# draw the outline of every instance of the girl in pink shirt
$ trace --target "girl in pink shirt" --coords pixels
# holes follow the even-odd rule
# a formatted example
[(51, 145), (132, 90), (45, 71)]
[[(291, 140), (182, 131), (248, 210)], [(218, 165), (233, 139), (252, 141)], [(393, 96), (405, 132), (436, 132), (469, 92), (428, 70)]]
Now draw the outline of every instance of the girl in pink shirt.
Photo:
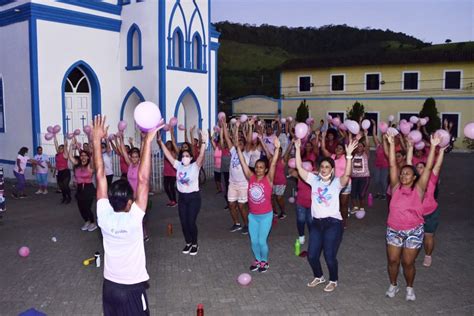
[[(274, 141), (275, 153), (272, 158), (269, 169), (267, 160), (259, 159), (255, 165), (255, 173), (250, 170), (246, 160), (243, 155), (241, 148), (237, 145), (237, 150), (240, 162), (245, 175), (249, 182), (248, 187), (248, 206), (249, 204), (248, 226), (252, 250), (255, 257), (255, 261), (250, 267), (251, 271), (265, 272), (269, 269), (268, 258), (269, 251), (268, 247), (267, 240), (272, 224), (273, 217), (272, 204), (272, 187), (275, 176), (276, 167), (280, 150), (280, 141), (275, 136)], [(235, 133), (237, 133), (240, 124), (237, 120)]]
[(379, 198), (385, 201), (388, 184), (388, 171), (389, 165), (387, 156), (385, 154), (383, 144), (377, 135), (377, 127), (376, 122), (372, 119), (372, 128), (373, 126), (372, 134), (373, 140), (376, 147), (375, 156), (375, 166), (373, 174), (373, 177), (375, 181), (375, 187), (377, 191), (375, 193), (375, 198)]
[(210, 141), (214, 151), (214, 179), (216, 186), (216, 194), (221, 193), (222, 191), (221, 176), (222, 154), (222, 150), (219, 141), (220, 136), (216, 133), (214, 133), (214, 135), (210, 137)]
[(415, 275), (415, 260), (423, 242), (423, 237), (424, 233), (423, 226), (424, 221), (423, 216), (426, 212), (422, 204), (433, 165), (435, 153), (435, 147), (440, 143), (440, 139), (436, 136), (431, 137), (431, 146), (426, 167), (420, 176), (413, 166), (406, 165), (401, 168), (397, 165), (395, 154), (395, 142), (393, 136), (385, 135), (389, 144), (390, 188), (392, 193), (387, 224), (386, 240), (387, 248), (388, 272), (390, 281), (390, 285), (386, 293), (387, 297), (393, 298), (399, 290), (397, 282), (400, 263), (402, 260), (404, 276), (407, 284), (406, 300), (413, 302), (416, 298), (413, 286)]

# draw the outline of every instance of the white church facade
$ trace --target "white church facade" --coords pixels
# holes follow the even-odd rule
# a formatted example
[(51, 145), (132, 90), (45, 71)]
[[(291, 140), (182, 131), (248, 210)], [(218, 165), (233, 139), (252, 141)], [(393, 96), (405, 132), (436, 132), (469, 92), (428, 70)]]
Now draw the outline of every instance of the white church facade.
[(47, 126), (59, 124), (64, 132), (71, 132), (89, 124), (95, 114), (106, 115), (112, 132), (116, 131), (118, 121), (124, 120), (128, 121), (127, 136), (136, 137), (133, 119), (133, 111), (137, 104), (145, 100), (158, 104), (166, 121), (175, 116), (188, 128), (194, 125), (201, 129), (208, 129), (215, 125), (217, 113), (217, 56), (219, 45), (219, 34), (210, 23), (210, 0), (56, 0), (0, 0), (0, 162), (7, 170), (12, 168), (19, 147), (27, 146), (31, 157), (37, 146), (42, 144), (47, 154), (53, 154), (53, 147), (44, 138)]

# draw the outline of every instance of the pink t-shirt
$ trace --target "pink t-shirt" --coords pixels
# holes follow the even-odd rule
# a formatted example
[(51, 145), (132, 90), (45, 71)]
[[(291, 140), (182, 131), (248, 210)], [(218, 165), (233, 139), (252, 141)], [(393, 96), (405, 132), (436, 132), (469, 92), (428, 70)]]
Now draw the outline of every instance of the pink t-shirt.
[(285, 164), (282, 158), (277, 161), (274, 179), (273, 184), (276, 185), (286, 185), (287, 182), (285, 174)]
[(335, 164), (335, 176), (337, 177), (341, 177), (344, 175), (346, 164), (346, 159), (344, 155), (342, 155), (338, 158), (337, 159), (335, 154), (332, 154), (331, 157), (334, 160)]
[(214, 151), (214, 168), (219, 169), (221, 168), (222, 158), (222, 149), (221, 151), (220, 146), (216, 146), (216, 149)]
[(427, 156), (420, 156), (422, 157), (413, 156), (412, 161), (413, 166), (416, 166), (418, 163), (422, 162), (426, 164), (427, 160)]
[(127, 173), (128, 171), (129, 166), (128, 165), (126, 162), (125, 158), (122, 156), (120, 156), (120, 169), (122, 173)]
[(299, 177), (297, 185), (298, 193), (296, 199), (296, 204), (301, 206), (305, 208), (311, 208), (311, 186), (304, 181), (300, 178)]
[(423, 211), (424, 215), (427, 215), (435, 211), (438, 206), (438, 202), (436, 200), (434, 196), (434, 192), (435, 192), (439, 176), (437, 176), (433, 173), (431, 173), (427, 187), (422, 204), (423, 206)]
[(92, 183), (92, 172), (89, 168), (85, 167), (77, 167), (76, 169), (75, 167), (74, 173), (75, 179), (78, 184), (85, 184)]
[(272, 211), (272, 205), (271, 201), (272, 191), (272, 187), (266, 175), (259, 181), (255, 175), (252, 175), (249, 181), (248, 188), (248, 196), (249, 212), (256, 215), (265, 214)]
[(379, 144), (376, 148), (375, 155), (375, 167), (380, 168), (387, 168), (389, 167), (389, 163), (387, 158), (385, 155), (383, 145)]
[(127, 179), (132, 188), (134, 192), (135, 194), (136, 192), (136, 191), (138, 183), (138, 174), (139, 164), (133, 165), (135, 164), (130, 164), (128, 168), (127, 177)]
[(55, 157), (56, 163), (56, 168), (58, 171), (62, 171), (63, 170), (68, 169), (68, 163), (66, 158), (65, 160), (63, 153), (57, 153)]
[(415, 228), (424, 222), (423, 214), (424, 215), (422, 202), (417, 189), (415, 188), (408, 188), (400, 186), (394, 190), (393, 190), (389, 208), (389, 213), (387, 223), (388, 226), (396, 230), (409, 230)]
[(173, 166), (169, 161), (169, 160), (165, 158), (164, 161), (163, 171), (163, 175), (169, 177), (176, 177), (176, 170)]

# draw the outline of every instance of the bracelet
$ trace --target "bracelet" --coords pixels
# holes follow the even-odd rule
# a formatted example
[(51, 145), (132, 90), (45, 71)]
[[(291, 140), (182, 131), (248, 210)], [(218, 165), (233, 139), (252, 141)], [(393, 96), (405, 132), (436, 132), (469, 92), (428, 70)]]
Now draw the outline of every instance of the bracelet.
[(346, 155), (346, 159), (350, 159), (349, 160), (353, 158), (353, 156), (351, 155)]

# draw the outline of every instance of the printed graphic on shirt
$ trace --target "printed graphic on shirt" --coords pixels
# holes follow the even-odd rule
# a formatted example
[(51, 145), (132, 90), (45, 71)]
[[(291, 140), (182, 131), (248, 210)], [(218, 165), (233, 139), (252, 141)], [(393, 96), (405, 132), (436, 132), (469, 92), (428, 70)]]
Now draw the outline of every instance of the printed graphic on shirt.
[(231, 161), (231, 167), (234, 168), (239, 168), (240, 164), (240, 160), (237, 154), (233, 155), (232, 154)]
[(251, 199), (253, 203), (258, 204), (265, 202), (264, 187), (262, 184), (256, 183), (252, 183), (249, 190), (250, 194), (250, 199)]
[(328, 189), (327, 187), (323, 189), (320, 187), (318, 187), (316, 192), (314, 194), (316, 197), (316, 199), (319, 204), (324, 204), (325, 206), (329, 206), (332, 198), (332, 195), (328, 193)]
[(178, 177), (177, 179), (180, 184), (185, 185), (189, 185), (190, 179), (190, 178), (187, 172), (178, 172)]
[(362, 157), (354, 157), (353, 160), (353, 170), (356, 171), (362, 171), (363, 169), (363, 162)]

